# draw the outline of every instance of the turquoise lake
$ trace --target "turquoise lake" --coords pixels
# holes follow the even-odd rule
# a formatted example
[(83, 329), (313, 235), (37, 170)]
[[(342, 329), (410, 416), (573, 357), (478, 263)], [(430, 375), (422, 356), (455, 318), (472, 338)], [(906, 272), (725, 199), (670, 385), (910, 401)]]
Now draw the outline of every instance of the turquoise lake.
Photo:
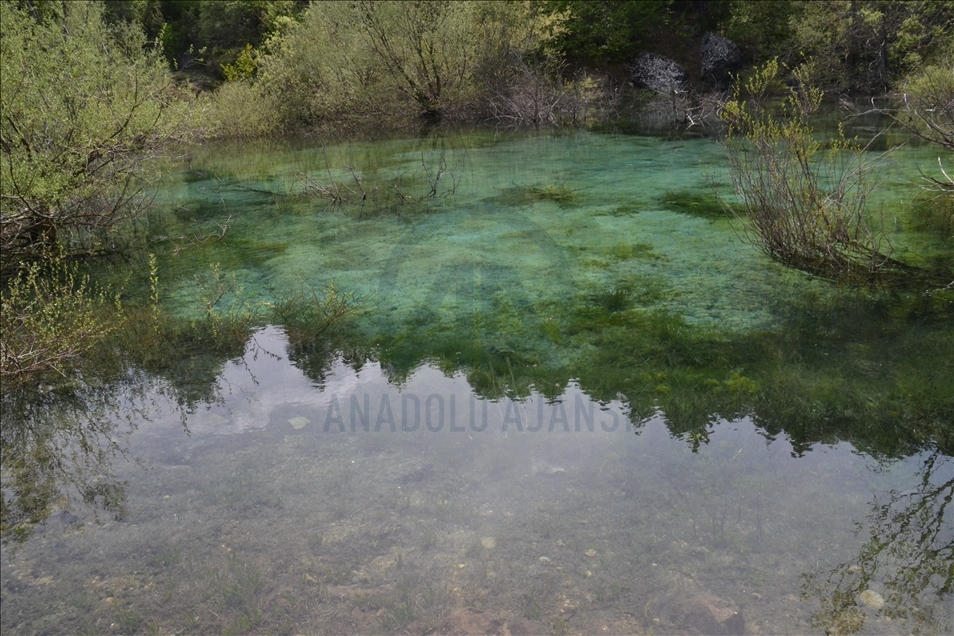
[[(4, 444), (32, 461), (3, 469), (4, 516), (23, 515), (22, 533), (2, 547), (3, 634), (89, 633), (414, 634), (937, 634), (954, 632), (954, 303), (949, 290), (851, 290), (786, 269), (759, 252), (716, 196), (733, 201), (723, 150), (715, 140), (588, 132), (509, 133), (478, 131), (327, 145), (299, 142), (210, 146), (168, 161), (142, 234), (150, 238), (155, 281), (149, 282), (149, 253), (97, 268), (96, 280), (117, 290), (131, 307), (157, 296), (152, 354), (130, 348), (123, 366), (95, 381), (23, 389), (4, 398)], [(954, 262), (954, 238), (923, 232), (915, 211), (920, 173), (938, 165), (933, 149), (907, 144), (881, 158), (881, 183), (872, 204), (898, 256), (917, 264)]]

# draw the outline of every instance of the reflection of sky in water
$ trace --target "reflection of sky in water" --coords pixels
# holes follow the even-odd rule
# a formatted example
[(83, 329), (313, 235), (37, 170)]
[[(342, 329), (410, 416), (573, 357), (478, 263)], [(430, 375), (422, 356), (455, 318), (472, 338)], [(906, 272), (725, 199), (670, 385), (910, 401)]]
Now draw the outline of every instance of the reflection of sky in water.
[[(521, 402), (475, 400), (465, 379), (422, 364), (399, 386), (389, 384), (377, 362), (355, 370), (338, 360), (320, 388), (287, 361), (282, 331), (270, 327), (255, 334), (243, 358), (227, 363), (219, 378), (221, 402), (187, 417), (188, 437), (171, 403), (133, 433), (128, 451), (143, 464), (120, 466), (120, 476), (129, 481), (129, 511), (124, 521), (75, 530), (55, 526), (16, 553), (5, 551), (3, 571), (5, 608), (52, 602), (51, 595), (89, 594), (89, 605), (115, 604), (173, 625), (184, 624), (167, 603), (197, 618), (204, 632), (221, 624), (203, 608), (232, 617), (241, 614), (223, 597), (252, 567), (260, 578), (248, 602), (260, 612), (279, 612), (269, 595), (282, 594), (316, 603), (330, 613), (314, 615), (283, 608), (307, 631), (373, 631), (385, 615), (403, 619), (392, 601), (407, 593), (420, 605), (412, 620), (441, 621), (462, 607), (479, 607), (533, 629), (548, 629), (553, 616), (567, 616), (582, 631), (636, 632), (653, 628), (698, 631), (701, 618), (684, 617), (689, 603), (720, 603), (742, 613), (749, 631), (800, 633), (813, 631), (812, 614), (831, 597), (832, 588), (818, 581), (833, 572), (864, 578), (863, 586), (890, 600), (890, 584), (905, 571), (898, 559), (861, 559), (872, 502), (901, 491), (914, 501), (924, 455), (883, 464), (857, 452), (848, 444), (816, 445), (799, 457), (784, 436), (769, 440), (749, 419), (713, 422), (709, 442), (697, 450), (670, 435), (663, 412), (633, 430), (619, 402), (598, 406), (572, 384), (557, 401), (536, 394)], [(927, 597), (904, 598), (901, 610), (921, 612), (887, 622), (886, 614), (847, 602), (834, 622), (864, 619), (864, 633), (896, 633), (898, 626), (942, 625), (946, 615)], [(399, 432), (374, 431), (378, 405), (387, 396)], [(421, 405), (414, 432), (401, 432), (404, 402)], [(35, 614), (18, 626), (30, 630), (58, 624)], [(333, 399), (341, 408), (343, 434), (336, 420), (324, 431)], [(951, 469), (944, 458), (929, 481), (938, 484)], [(468, 405), (474, 404), (478, 429), (486, 406), (488, 429), (476, 432)], [(176, 598), (162, 603), (150, 591), (165, 585)], [(350, 420), (352, 395), (361, 410), (352, 434)], [(367, 433), (361, 424), (365, 395), (371, 406)], [(938, 545), (951, 540), (951, 525), (941, 525)], [(453, 398), (459, 431), (451, 431), (450, 404)], [(288, 420), (303, 416), (311, 423), (298, 430)], [(623, 425), (609, 433), (601, 428), (619, 417)], [(442, 430), (437, 429), (439, 401), (445, 408)], [(431, 599), (428, 590), (458, 591)], [(530, 591), (541, 611), (526, 608)], [(585, 418), (591, 407), (594, 416), (592, 433)], [(67, 625), (72, 610), (59, 612)]]

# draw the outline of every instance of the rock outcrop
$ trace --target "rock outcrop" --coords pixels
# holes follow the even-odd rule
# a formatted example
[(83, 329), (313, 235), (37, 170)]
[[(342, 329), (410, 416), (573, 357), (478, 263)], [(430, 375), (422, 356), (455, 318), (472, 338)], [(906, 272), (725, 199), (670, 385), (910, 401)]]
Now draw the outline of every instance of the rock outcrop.
[(673, 60), (661, 55), (643, 52), (639, 55), (635, 61), (627, 66), (631, 79), (635, 85), (646, 88), (656, 92), (666, 94), (683, 89), (688, 81), (688, 75), (685, 69)]
[(721, 88), (725, 88), (731, 84), (733, 74), (737, 73), (742, 67), (743, 59), (740, 49), (734, 42), (723, 36), (708, 31), (703, 37), (701, 47), (701, 76), (703, 80)]

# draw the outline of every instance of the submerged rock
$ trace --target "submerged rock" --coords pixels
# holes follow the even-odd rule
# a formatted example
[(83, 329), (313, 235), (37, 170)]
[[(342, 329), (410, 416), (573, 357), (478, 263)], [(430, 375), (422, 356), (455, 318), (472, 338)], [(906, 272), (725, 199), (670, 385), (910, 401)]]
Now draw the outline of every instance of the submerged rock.
[(856, 603), (861, 606), (874, 610), (881, 610), (885, 603), (883, 596), (882, 595), (870, 589), (867, 589), (856, 597)]
[(686, 595), (678, 595), (665, 601), (659, 609), (662, 615), (681, 632), (699, 636), (703, 635), (738, 636), (745, 634), (745, 625), (741, 610), (729, 601), (708, 593)]
[(296, 416), (287, 421), (292, 425), (294, 429), (299, 430), (310, 423), (310, 421), (304, 417)]

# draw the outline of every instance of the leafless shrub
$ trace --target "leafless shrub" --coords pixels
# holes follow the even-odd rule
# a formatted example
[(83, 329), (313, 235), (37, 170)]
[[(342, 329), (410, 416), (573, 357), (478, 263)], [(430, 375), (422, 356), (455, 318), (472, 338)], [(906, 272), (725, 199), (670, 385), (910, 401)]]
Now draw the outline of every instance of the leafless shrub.
[(436, 165), (429, 165), (422, 152), (420, 165), (422, 169), (425, 189), (422, 194), (413, 194), (408, 191), (411, 186), (420, 187), (415, 178), (410, 181), (406, 176), (394, 178), (371, 186), (349, 165), (344, 165), (351, 178), (343, 181), (336, 178), (326, 161), (326, 179), (320, 179), (302, 173), (298, 175), (301, 192), (304, 196), (325, 200), (330, 208), (339, 209), (346, 206), (361, 206), (361, 215), (367, 210), (377, 212), (391, 209), (405, 204), (422, 204), (451, 196), (455, 193), (460, 179), (449, 171), (443, 151), (439, 157)]
[(723, 117), (729, 127), (725, 143), (734, 188), (740, 203), (726, 202), (727, 207), (742, 221), (744, 236), (772, 258), (788, 266), (816, 275), (853, 284), (880, 284), (891, 280), (908, 280), (924, 273), (892, 257), (892, 246), (879, 220), (868, 213), (868, 198), (877, 185), (876, 172), (877, 160), (868, 159), (865, 149), (842, 136), (831, 143), (829, 149), (813, 138), (809, 120), (821, 103), (822, 92), (807, 83), (807, 74), (795, 71), (801, 87), (790, 90), (780, 115), (773, 114), (765, 99), (777, 81), (778, 65), (771, 61), (756, 72), (744, 88), (751, 96), (744, 100), (738, 87), (734, 99), (726, 104)]

